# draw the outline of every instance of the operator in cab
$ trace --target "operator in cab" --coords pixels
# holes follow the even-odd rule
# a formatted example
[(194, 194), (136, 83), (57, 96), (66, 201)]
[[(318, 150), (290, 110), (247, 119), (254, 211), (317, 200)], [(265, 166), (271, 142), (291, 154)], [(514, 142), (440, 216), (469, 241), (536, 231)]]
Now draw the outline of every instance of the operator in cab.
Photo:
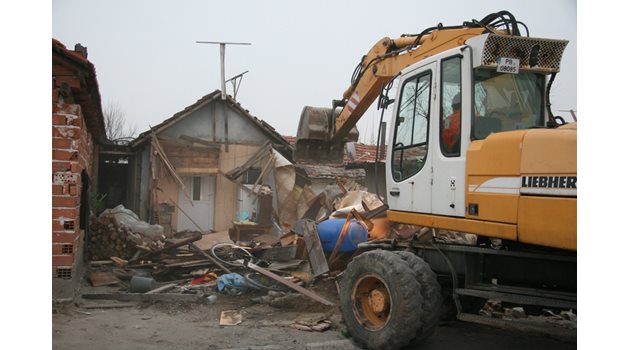
[(457, 93), (453, 98), (451, 104), (452, 108), (452, 112), (444, 121), (444, 125), (442, 131), (442, 143), (445, 153), (452, 154), (459, 153), (461, 124), (461, 94)]

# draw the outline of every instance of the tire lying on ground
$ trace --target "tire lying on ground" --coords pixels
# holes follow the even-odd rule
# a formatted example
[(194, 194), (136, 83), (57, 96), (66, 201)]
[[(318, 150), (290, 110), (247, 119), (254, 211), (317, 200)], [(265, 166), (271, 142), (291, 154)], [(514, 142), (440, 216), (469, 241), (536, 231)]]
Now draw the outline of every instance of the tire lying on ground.
[(343, 274), (340, 285), (340, 302), (342, 314), (349, 332), (356, 341), (368, 349), (397, 349), (415, 341), (418, 335), (423, 336), (425, 331), (434, 328), (423, 324), (427, 320), (432, 320), (432, 315), (425, 315), (426, 303), (423, 294), (433, 300), (433, 290), (427, 293), (420, 292), (425, 279), (423, 271), (414, 270), (419, 264), (407, 255), (381, 250), (373, 250), (361, 254), (353, 259), (347, 267)]
[(431, 270), (430, 265), (418, 256), (410, 252), (402, 251), (393, 252), (407, 262), (415, 274), (416, 280), (420, 285), (420, 291), (423, 299), (421, 311), (421, 325), (418, 329), (415, 336), (411, 341), (412, 344), (417, 346), (424, 342), (435, 330), (440, 320), (442, 299), (440, 285), (437, 280), (435, 273)]

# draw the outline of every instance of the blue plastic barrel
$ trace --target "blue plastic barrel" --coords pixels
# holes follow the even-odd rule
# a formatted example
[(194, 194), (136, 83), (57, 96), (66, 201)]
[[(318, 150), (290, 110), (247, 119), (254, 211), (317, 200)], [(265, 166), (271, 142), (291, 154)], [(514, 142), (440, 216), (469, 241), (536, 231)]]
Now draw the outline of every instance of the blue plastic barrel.
[[(317, 228), (323, 250), (327, 252), (333, 251), (346, 219), (329, 219), (318, 224)], [(359, 243), (366, 242), (368, 237), (367, 229), (362, 223), (355, 220), (352, 220), (339, 248), (338, 252), (350, 252), (357, 249)]]

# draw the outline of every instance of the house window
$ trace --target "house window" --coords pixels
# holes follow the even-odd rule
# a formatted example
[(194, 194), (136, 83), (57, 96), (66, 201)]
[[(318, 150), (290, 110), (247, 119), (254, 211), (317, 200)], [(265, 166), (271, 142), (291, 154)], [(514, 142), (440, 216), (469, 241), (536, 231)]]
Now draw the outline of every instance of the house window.
[(197, 201), (201, 200), (201, 177), (199, 176), (194, 176), (193, 178), (192, 195), (192, 200)]
[(257, 180), (261, 173), (261, 169), (259, 168), (251, 168), (247, 170), (243, 176), (243, 184), (255, 184), (256, 180)]

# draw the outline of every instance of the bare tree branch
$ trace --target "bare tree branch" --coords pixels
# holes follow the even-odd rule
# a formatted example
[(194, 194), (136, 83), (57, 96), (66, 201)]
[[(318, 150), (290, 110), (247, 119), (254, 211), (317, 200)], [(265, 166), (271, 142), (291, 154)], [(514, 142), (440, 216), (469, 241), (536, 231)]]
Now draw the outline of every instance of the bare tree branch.
[(135, 136), (137, 132), (137, 127), (135, 124), (131, 126), (127, 123), (124, 112), (121, 107), (117, 104), (109, 102), (105, 107), (103, 112), (107, 137), (110, 141), (114, 141), (125, 138), (130, 138)]

